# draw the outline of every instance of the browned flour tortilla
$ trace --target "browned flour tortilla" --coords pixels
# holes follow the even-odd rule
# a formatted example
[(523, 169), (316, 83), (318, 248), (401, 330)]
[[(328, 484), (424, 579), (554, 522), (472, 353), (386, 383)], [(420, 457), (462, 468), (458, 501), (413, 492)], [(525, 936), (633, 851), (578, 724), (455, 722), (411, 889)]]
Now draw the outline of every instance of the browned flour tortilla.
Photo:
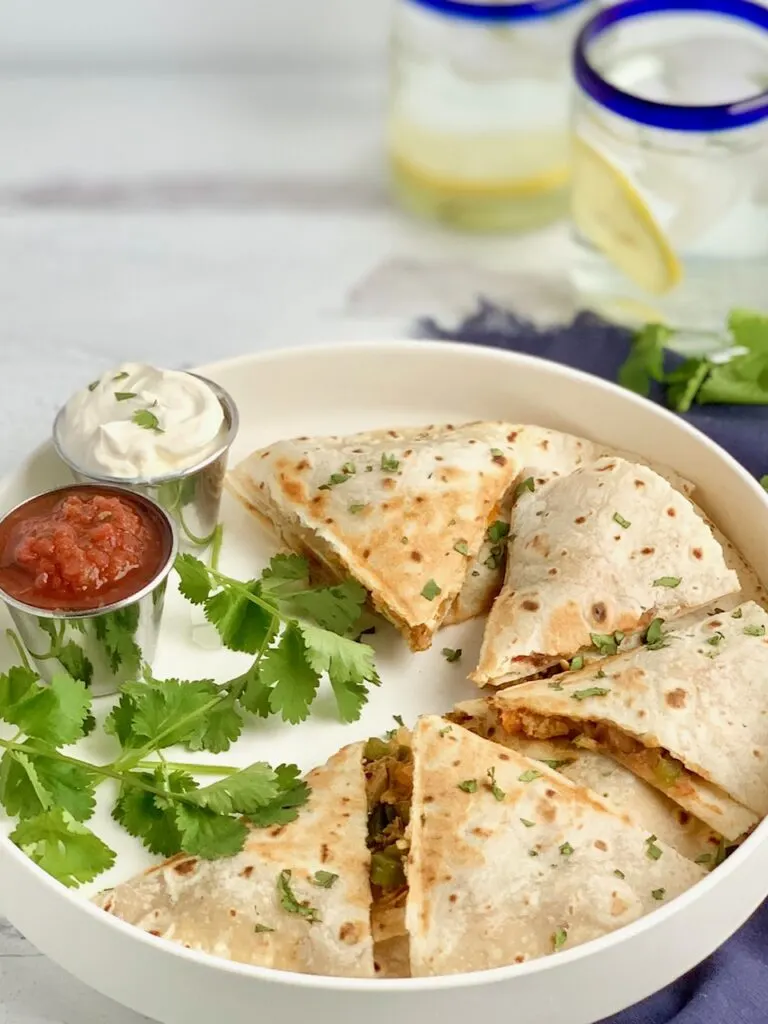
[(545, 762), (551, 768), (560, 772), (573, 782), (596, 792), (620, 812), (626, 813), (637, 825), (656, 835), (683, 856), (708, 867), (714, 867), (724, 852), (722, 840), (718, 833), (618, 762), (596, 750), (576, 745), (566, 738), (534, 739), (522, 733), (507, 733), (502, 727), (502, 715), (490, 700), (477, 699), (459, 704), (449, 717), (467, 729), (517, 751), (524, 756)]
[[(369, 878), (370, 856), (366, 846), (366, 797), (362, 763), (362, 744), (349, 745), (306, 777), (312, 791), (308, 802), (295, 821), (284, 826), (252, 831), (242, 854), (209, 862), (181, 854), (130, 881), (99, 895), (95, 901), (106, 911), (144, 930), (202, 952), (244, 963), (312, 974), (357, 977), (374, 977), (373, 945), (370, 927), (371, 892)], [(278, 884), (283, 871), (290, 871), (289, 886), (297, 901), (315, 909), (317, 921), (287, 909)], [(338, 875), (328, 888), (315, 883), (317, 871)]]
[(248, 457), (228, 475), (229, 486), (250, 510), (273, 527), (290, 549), (306, 554), (338, 575), (352, 576), (367, 588), (377, 609), (403, 632), (413, 650), (426, 650), (451, 607), (518, 470), (511, 436), (515, 427), (505, 423), (473, 423), (457, 427), (443, 426), (374, 431), (343, 437), (303, 438), (279, 442)]
[(410, 958), (413, 977), (482, 970), (524, 961), (569, 948), (622, 927), (679, 895), (702, 877), (705, 871), (609, 807), (600, 797), (545, 766), (435, 717), (421, 718), (414, 732), (414, 784), (406, 918), (410, 939)]
[(768, 813), (768, 715), (765, 710), (768, 691), (768, 613), (751, 601), (730, 612), (715, 615), (693, 625), (675, 629), (673, 622), (655, 650), (646, 646), (601, 662), (598, 677), (595, 665), (548, 680), (538, 680), (497, 693), (490, 701), (505, 731), (537, 738), (568, 738), (609, 755), (727, 838), (736, 841)]
[[(497, 514), (502, 526), (489, 531), (475, 561), (470, 568), (462, 588), (445, 622), (446, 625), (458, 623), (488, 613), (502, 586), (506, 564), (506, 538), (512, 507), (519, 494), (529, 493), (524, 482), (530, 479), (535, 487), (541, 487), (550, 480), (568, 475), (581, 466), (595, 461), (605, 455), (623, 454), (607, 445), (556, 430), (525, 424), (516, 427), (514, 433), (515, 456), (521, 467), (516, 480)], [(677, 490), (690, 496), (694, 490), (694, 486), (667, 467), (651, 466)], [(636, 456), (626, 455), (632, 460), (647, 464)]]
[(471, 678), (480, 685), (498, 685), (526, 678), (592, 645), (594, 634), (630, 633), (646, 627), (657, 615), (668, 618), (688, 612), (739, 589), (738, 576), (725, 565), (721, 547), (689, 501), (652, 469), (614, 457), (607, 457), (521, 495), (513, 510), (505, 584), (489, 616), (478, 666)]

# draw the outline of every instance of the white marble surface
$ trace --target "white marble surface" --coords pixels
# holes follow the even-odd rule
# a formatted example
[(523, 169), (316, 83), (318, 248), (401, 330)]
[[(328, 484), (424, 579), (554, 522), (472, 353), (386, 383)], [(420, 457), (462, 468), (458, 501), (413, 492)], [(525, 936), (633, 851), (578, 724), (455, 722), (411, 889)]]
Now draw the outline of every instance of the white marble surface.
[[(562, 227), (523, 239), (461, 239), (407, 220), (389, 206), (381, 163), (382, 69), (336, 67), (228, 74), (0, 74), (0, 474), (47, 436), (52, 413), (71, 390), (121, 358), (133, 357), (170, 365), (192, 365), (272, 346), (336, 339), (383, 338), (405, 334), (418, 312), (454, 317), (471, 308), (480, 291), (545, 318), (569, 313), (569, 296), (562, 283), (567, 251)], [(0, 1024), (135, 1024), (142, 1019), (87, 989), (39, 954), (0, 918)]]

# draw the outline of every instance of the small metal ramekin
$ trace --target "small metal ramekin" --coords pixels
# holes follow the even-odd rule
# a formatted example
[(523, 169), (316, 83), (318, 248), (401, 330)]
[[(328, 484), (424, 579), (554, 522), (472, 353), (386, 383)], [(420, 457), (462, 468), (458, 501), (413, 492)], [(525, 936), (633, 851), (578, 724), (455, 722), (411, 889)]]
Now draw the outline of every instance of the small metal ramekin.
[[(24, 646), (44, 681), (50, 682), (55, 674), (64, 670), (84, 682), (95, 697), (116, 693), (124, 683), (141, 677), (144, 667), (150, 665), (155, 654), (163, 610), (167, 581), (178, 550), (177, 534), (174, 521), (162, 507), (145, 495), (135, 494), (132, 500), (144, 505), (158, 521), (164, 533), (167, 555), (153, 578), (138, 591), (122, 600), (94, 609), (68, 611), (39, 608), (16, 599), (0, 588), (0, 598), (7, 606)], [(26, 499), (0, 517), (0, 522), (43, 494), (61, 493), (63, 499), (75, 487), (70, 485)], [(93, 489), (94, 493), (121, 496), (126, 489), (102, 485), (78, 484), (76, 490)]]
[(191, 374), (208, 386), (214, 393), (221, 404), (227, 429), (219, 446), (207, 456), (190, 466), (173, 473), (151, 478), (131, 478), (96, 474), (78, 465), (68, 454), (61, 442), (61, 426), (66, 406), (60, 409), (54, 421), (53, 441), (56, 452), (69, 469), (77, 481), (124, 488), (149, 497), (163, 507), (174, 519), (178, 528), (179, 543), (182, 550), (198, 551), (211, 543), (218, 520), (229, 451), (239, 428), (239, 417), (237, 407), (231, 396), (216, 383), (200, 375)]

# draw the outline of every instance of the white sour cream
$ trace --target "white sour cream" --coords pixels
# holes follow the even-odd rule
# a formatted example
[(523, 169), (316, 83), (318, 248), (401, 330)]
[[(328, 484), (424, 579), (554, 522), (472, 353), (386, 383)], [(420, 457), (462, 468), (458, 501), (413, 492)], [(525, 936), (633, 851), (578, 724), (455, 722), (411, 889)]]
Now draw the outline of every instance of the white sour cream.
[(150, 479), (167, 475), (188, 468), (216, 450), (223, 442), (227, 427), (221, 403), (208, 385), (192, 375), (177, 371), (162, 370), (143, 364), (125, 363), (74, 395), (65, 406), (58, 425), (58, 442), (66, 457), (84, 472), (96, 476)]

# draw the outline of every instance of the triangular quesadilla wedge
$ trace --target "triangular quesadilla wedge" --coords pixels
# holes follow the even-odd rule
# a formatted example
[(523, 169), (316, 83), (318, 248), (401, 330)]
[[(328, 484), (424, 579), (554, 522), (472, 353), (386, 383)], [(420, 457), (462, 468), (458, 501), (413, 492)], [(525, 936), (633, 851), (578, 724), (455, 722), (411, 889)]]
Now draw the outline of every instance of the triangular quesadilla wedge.
[(768, 613), (751, 601), (728, 613), (716, 614), (694, 625), (656, 633), (649, 644), (586, 669), (513, 687), (489, 698), (506, 733), (522, 733), (533, 738), (566, 738), (609, 755), (727, 838), (736, 842), (768, 813)]
[(343, 437), (301, 438), (277, 443), (249, 456), (228, 475), (228, 485), (247, 507), (276, 530), (288, 547), (317, 561), (338, 576), (354, 576), (370, 593), (374, 606), (404, 633), (413, 651), (427, 649), (464, 582), (467, 570), (479, 551), (486, 532), (518, 471), (509, 437), (514, 428), (506, 423), (474, 423), (455, 427), (450, 425), (375, 431)]
[(725, 843), (718, 833), (619, 763), (595, 750), (578, 746), (565, 739), (533, 739), (522, 733), (507, 733), (503, 728), (501, 715), (491, 700), (475, 699), (458, 705), (448, 717), (465, 729), (512, 749), (527, 757), (542, 761), (550, 768), (560, 772), (574, 783), (595, 791), (615, 809), (628, 815), (636, 825), (657, 836), (684, 857), (709, 868), (716, 866), (725, 854)]
[(243, 851), (231, 858), (208, 861), (182, 854), (97, 897), (96, 902), (106, 911), (150, 933), (203, 952), (244, 963), (306, 973), (350, 977), (374, 977), (370, 911), (369, 854), (366, 844), (366, 800), (361, 743), (346, 747), (305, 779), (311, 788), (310, 798), (293, 823), (251, 831)]
[(607, 643), (616, 631), (622, 635), (644, 629), (657, 616), (668, 618), (684, 614), (739, 589), (738, 575), (726, 566), (721, 548), (690, 502), (652, 469), (614, 457), (606, 457), (520, 496), (513, 509), (505, 583), (487, 622), (478, 668), (470, 677), (480, 685), (500, 685), (532, 676), (595, 644)]
[(464, 584), (444, 624), (455, 624), (486, 614), (490, 609), (502, 586), (506, 564), (506, 552), (512, 506), (519, 495), (528, 493), (529, 482), (540, 488), (554, 478), (567, 476), (581, 466), (593, 462), (606, 455), (621, 456), (643, 465), (648, 465), (667, 480), (675, 489), (689, 496), (694, 492), (694, 485), (670, 468), (649, 463), (635, 455), (627, 454), (608, 445), (556, 430), (526, 424), (517, 426), (509, 435), (515, 448), (515, 457), (521, 467), (514, 485), (499, 510), (496, 520), (490, 525), (480, 552), (468, 571)]
[(705, 871), (614, 811), (599, 796), (540, 763), (474, 735), (437, 717), (426, 717), (418, 722), (413, 735), (414, 780), (406, 921), (410, 938), (411, 971), (414, 977), (482, 970), (521, 962), (570, 948), (618, 929), (675, 898), (699, 880)]

